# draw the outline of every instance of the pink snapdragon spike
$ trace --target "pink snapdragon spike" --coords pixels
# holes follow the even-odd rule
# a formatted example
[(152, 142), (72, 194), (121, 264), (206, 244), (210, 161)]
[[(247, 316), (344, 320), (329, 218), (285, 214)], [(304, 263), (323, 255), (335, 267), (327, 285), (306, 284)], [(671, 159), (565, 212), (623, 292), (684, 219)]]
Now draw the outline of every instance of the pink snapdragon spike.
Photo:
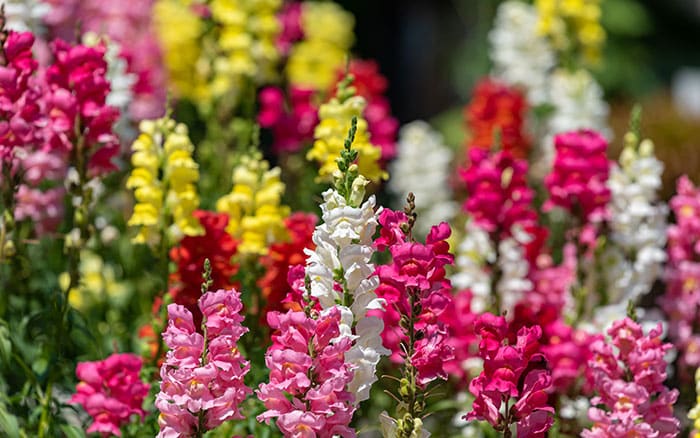
[(132, 415), (137, 415), (143, 419), (145, 415), (142, 404), (149, 391), (149, 385), (141, 381), (139, 375), (142, 365), (142, 359), (134, 354), (126, 353), (110, 355), (106, 360), (91, 362), (81, 362), (77, 365), (76, 374), (80, 381), (76, 388), (76, 393), (70, 398), (69, 403), (81, 405), (94, 420), (87, 430), (88, 434), (95, 432), (107, 436), (112, 435), (121, 436), (120, 426), (129, 422)]
[(302, 2), (285, 2), (282, 7), (277, 17), (281, 27), (281, 31), (277, 37), (276, 46), (282, 56), (287, 56), (293, 45), (304, 37), (304, 33), (302, 25)]
[(661, 341), (662, 332), (661, 323), (652, 329), (645, 335), (640, 325), (628, 317), (614, 323), (607, 333), (612, 339), (611, 345), (600, 338), (591, 345), (594, 356), (589, 362), (594, 388), (598, 395), (591, 400), (592, 406), (589, 410), (589, 419), (595, 423), (591, 428), (583, 431), (582, 436), (588, 438), (623, 436), (645, 436), (663, 438), (676, 437), (680, 431), (680, 421), (673, 416), (673, 405), (678, 397), (678, 389), (669, 390), (665, 385), (667, 363), (664, 359), (664, 355), (672, 346)]
[(486, 149), (472, 147), (469, 151), (469, 166), (460, 172), (469, 195), (463, 207), (481, 228), (492, 233), (496, 232), (499, 237), (510, 235), (514, 225), (518, 225), (524, 229), (531, 227), (537, 223), (537, 214), (531, 205), (534, 198), (534, 192), (527, 184), (527, 160), (515, 159), (509, 151), (500, 151), (493, 153)]
[(119, 151), (119, 141), (112, 128), (119, 115), (117, 108), (106, 105), (106, 98), (111, 86), (106, 78), (107, 65), (104, 56), (105, 50), (104, 46), (90, 47), (79, 45), (73, 46), (61, 40), (55, 40), (52, 44), (52, 51), (56, 62), (46, 69), (46, 80), (45, 113), (50, 115), (50, 122), (47, 128), (46, 140), (49, 148), (67, 154), (77, 146), (76, 125), (89, 155), (88, 167), (94, 175), (115, 170), (117, 166), (111, 161)]
[(304, 145), (313, 141), (314, 130), (318, 122), (318, 109), (314, 102), (315, 94), (313, 90), (303, 88), (291, 85), (289, 92), (289, 104), (287, 109), (283, 90), (278, 87), (264, 87), (259, 94), (260, 111), (257, 117), (261, 127), (271, 129), (274, 137), (273, 149), (278, 153), (294, 153), (302, 149)]
[(545, 178), (545, 184), (550, 196), (543, 206), (545, 212), (559, 206), (577, 218), (581, 227), (581, 241), (591, 248), (597, 236), (596, 225), (607, 218), (609, 214), (607, 206), (612, 195), (606, 184), (611, 166), (606, 154), (608, 142), (600, 133), (590, 130), (581, 130), (557, 134), (554, 139), (556, 154), (551, 172)]
[[(507, 436), (511, 436), (510, 424), (517, 424), (517, 436), (544, 437), (553, 422), (554, 409), (547, 404), (548, 397), (547, 392), (551, 387), (552, 379), (538, 341), (542, 334), (541, 328), (537, 325), (519, 329), (514, 344), (507, 344), (509, 326), (504, 317), (485, 313), (477, 320), (475, 330), (480, 334), (479, 355), (484, 361), (484, 369), (481, 374), (472, 380), (469, 386), (470, 392), (476, 397), (471, 410), (464, 418), (468, 421), (478, 419), (487, 421), (498, 431), (503, 432)], [(505, 405), (504, 414), (501, 405)]]
[(449, 225), (444, 222), (432, 228), (427, 237), (425, 244), (410, 241), (400, 227), (408, 223), (408, 217), (402, 212), (383, 209), (379, 217), (381, 226), (380, 237), (374, 242), (378, 249), (388, 248), (392, 258), (391, 264), (378, 266), (376, 271), (381, 283), (376, 291), (378, 297), (386, 300), (385, 311), (373, 310), (367, 313), (384, 319), (383, 345), (392, 351), (391, 359), (398, 363), (403, 362), (401, 343), (409, 340), (399, 324), (402, 315), (410, 315), (413, 311), (409, 301), (410, 289), (418, 290), (418, 304), (421, 310), (417, 317), (415, 328), (423, 337), (414, 343), (414, 355), (409, 359), (418, 372), (417, 383), (423, 387), (437, 378), (446, 379), (445, 363), (454, 357), (453, 347), (448, 342), (448, 328), (445, 324), (443, 315), (452, 302), (451, 283), (445, 276), (445, 266), (453, 263), (454, 257), (449, 251), (449, 245), (446, 240), (452, 234)]
[(286, 313), (268, 312), (268, 325), (277, 332), (272, 338), (273, 344), (267, 351), (265, 360), (270, 372), (269, 383), (263, 383), (256, 392), (258, 397), (268, 409), (256, 418), (269, 424), (274, 417), (277, 426), (285, 437), (310, 437), (329, 438), (337, 436), (348, 438), (357, 436), (349, 425), (355, 412), (354, 395), (346, 390), (353, 377), (353, 371), (345, 359), (345, 353), (350, 350), (352, 339), (346, 336), (340, 336), (341, 314), (337, 307), (331, 307), (314, 318), (305, 313), (290, 310)]
[(666, 293), (661, 299), (661, 306), (668, 316), (669, 324), (669, 335), (680, 354), (680, 376), (685, 379), (693, 378), (689, 371), (700, 366), (700, 334), (693, 329), (698, 317), (698, 306), (700, 306), (700, 189), (695, 186), (687, 176), (682, 176), (677, 183), (677, 193), (669, 202), (676, 219), (676, 224), (670, 225), (667, 232), (668, 240), (668, 263), (666, 269)]
[(37, 64), (32, 55), (32, 48), (34, 41), (34, 36), (28, 32), (21, 33), (9, 31), (3, 45), (4, 60), (0, 63), (0, 161), (9, 162), (13, 159), (13, 152), (16, 147), (36, 147), (41, 146), (41, 129), (44, 118), (41, 113), (40, 102), (42, 91), (40, 84), (35, 76)]
[(155, 405), (160, 412), (159, 421), (160, 428), (159, 437), (180, 436), (189, 436), (198, 430), (201, 424), (208, 431), (228, 420), (243, 418), (238, 407), (252, 391), (244, 383), (244, 378), (250, 368), (249, 362), (244, 359), (237, 347), (240, 337), (249, 330), (242, 325), (243, 320), (240, 294), (234, 290), (219, 290), (205, 293), (199, 300), (199, 307), (203, 315), (202, 334), (196, 330), (191, 312), (181, 305), (173, 304), (168, 305), (168, 326), (162, 337), (169, 350), (160, 371), (161, 380), (160, 391), (156, 397)]

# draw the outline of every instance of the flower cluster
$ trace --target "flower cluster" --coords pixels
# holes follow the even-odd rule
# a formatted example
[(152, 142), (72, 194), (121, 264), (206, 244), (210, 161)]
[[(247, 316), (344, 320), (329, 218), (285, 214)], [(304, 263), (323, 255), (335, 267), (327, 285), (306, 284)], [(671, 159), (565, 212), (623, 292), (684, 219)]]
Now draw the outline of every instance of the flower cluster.
[(109, 434), (121, 436), (120, 426), (129, 422), (132, 415), (137, 415), (144, 419), (145, 412), (142, 408), (143, 402), (149, 391), (149, 385), (140, 380), (139, 374), (142, 366), (142, 359), (131, 353), (113, 354), (104, 360), (92, 362), (79, 362), (76, 368), (76, 375), (80, 381), (69, 403), (81, 405), (89, 415), (93, 418), (93, 422), (87, 430), (87, 433), (99, 433), (105, 436)]
[[(51, 33), (69, 41), (75, 36), (75, 23), (79, 20), (82, 33), (96, 35), (97, 39), (108, 38), (107, 59), (110, 66), (108, 76), (113, 85), (113, 89), (108, 98), (110, 104), (122, 108), (118, 103), (112, 100), (116, 98), (114, 87), (122, 89), (121, 96), (129, 99), (122, 104), (128, 105), (128, 115), (133, 121), (161, 117), (164, 111), (166, 97), (165, 80), (165, 70), (162, 64), (162, 55), (157, 39), (152, 27), (154, 0), (133, 0), (105, 3), (98, 0), (64, 1), (51, 1), (51, 7), (44, 19)], [(118, 74), (112, 65), (123, 65), (126, 70)]]
[[(424, 244), (412, 241), (402, 231), (408, 224), (408, 218), (404, 213), (384, 209), (379, 217), (379, 222), (382, 227), (381, 236), (374, 243), (379, 248), (389, 248), (393, 263), (377, 267), (377, 274), (380, 280), (376, 295), (386, 301), (386, 310), (371, 313), (384, 319), (383, 343), (392, 353), (392, 359), (399, 362), (408, 359), (417, 372), (417, 383), (423, 386), (437, 378), (447, 379), (447, 374), (443, 367), (444, 363), (453, 358), (453, 351), (446, 341), (448, 336), (448, 328), (442, 323), (442, 315), (450, 304), (451, 298), (451, 284), (445, 277), (445, 266), (452, 264), (454, 257), (449, 252), (449, 245), (446, 240), (451, 232), (448, 224), (444, 222), (431, 228)], [(404, 352), (400, 345), (410, 341), (405, 330), (416, 330), (423, 334), (406, 350), (413, 352), (413, 356), (406, 358), (402, 357)], [(401, 326), (400, 321), (403, 315), (408, 319)], [(409, 329), (406, 325), (409, 321), (413, 327)]]
[(693, 424), (693, 429), (690, 435), (690, 438), (696, 438), (700, 437), (700, 368), (698, 368), (695, 373), (696, 393), (696, 405), (692, 408), (688, 414), (688, 418), (694, 421)]
[(160, 371), (161, 380), (160, 391), (156, 397), (155, 405), (160, 412), (159, 420), (160, 430), (158, 437), (177, 436), (190, 436), (196, 431), (200, 433), (214, 428), (231, 419), (243, 419), (238, 406), (252, 391), (242, 382), (250, 367), (237, 348), (237, 341), (249, 330), (242, 326), (243, 317), (240, 313), (242, 309), (239, 292), (233, 290), (219, 290), (215, 292), (207, 292), (199, 299), (199, 307), (204, 318), (201, 327), (202, 333), (197, 332), (191, 313), (182, 306), (173, 303), (168, 306), (168, 326), (162, 337), (170, 349)]
[(610, 163), (607, 158), (606, 154), (608, 143), (598, 132), (587, 130), (559, 134), (555, 137), (556, 157), (552, 171), (545, 179), (545, 184), (549, 193), (549, 197), (543, 208), (548, 211), (555, 207), (563, 208), (579, 220), (579, 224), (584, 228), (581, 240), (588, 244), (592, 244), (595, 238), (593, 225), (609, 217), (609, 212), (607, 207), (611, 195), (607, 183), (610, 170)]
[(552, 380), (538, 342), (542, 332), (540, 326), (524, 327), (519, 330), (513, 344), (507, 345), (508, 325), (504, 317), (483, 313), (476, 323), (475, 331), (480, 334), (479, 355), (484, 361), (484, 371), (470, 382), (469, 390), (476, 398), (473, 403), (472, 410), (464, 417), (468, 420), (486, 420), (498, 431), (508, 431), (505, 436), (511, 436), (510, 430), (511, 424), (517, 424), (517, 436), (543, 436), (553, 423), (553, 408), (547, 404), (548, 395), (546, 391), (551, 387)]
[(342, 68), (345, 63), (354, 40), (353, 28), (354, 24), (354, 17), (334, 2), (303, 2), (301, 6), (301, 28), (303, 32), (303, 39), (290, 49), (286, 72), (290, 84), (301, 88), (319, 91), (329, 90), (334, 82), (338, 71)]
[(658, 202), (657, 193), (662, 183), (663, 164), (653, 155), (653, 143), (649, 140), (639, 141), (637, 134), (630, 132), (625, 136), (625, 146), (617, 163), (613, 164), (607, 184), (612, 195), (609, 204), (610, 216), (608, 222), (610, 230), (609, 239), (606, 243), (604, 258), (608, 303), (626, 306), (629, 300), (636, 301), (642, 295), (649, 293), (655, 280), (661, 276), (663, 263), (666, 259), (664, 248), (666, 241), (666, 217), (668, 212), (665, 204)]
[(586, 438), (617, 436), (643, 436), (676, 437), (680, 431), (679, 422), (673, 415), (672, 407), (678, 396), (678, 390), (670, 390), (664, 386), (667, 364), (663, 357), (672, 346), (661, 342), (662, 330), (660, 324), (644, 335), (641, 326), (628, 318), (614, 322), (608, 333), (612, 340), (612, 346), (601, 339), (594, 342), (591, 346), (594, 356), (589, 362), (594, 388), (598, 395), (591, 400), (593, 406), (589, 411), (589, 417), (595, 424), (581, 434)]
[(284, 300), (292, 291), (288, 280), (290, 269), (295, 266), (305, 266), (306, 258), (305, 249), (314, 250), (312, 236), (317, 220), (315, 215), (297, 212), (284, 219), (284, 224), (290, 237), (289, 241), (276, 242), (270, 245), (268, 253), (260, 258), (260, 264), (265, 268), (265, 272), (258, 281), (262, 296), (265, 300), (265, 306), (263, 310), (262, 317), (269, 311), (282, 311), (285, 306)]
[(491, 46), (490, 56), (493, 63), (492, 76), (512, 86), (521, 87), (526, 93), (528, 102), (532, 105), (538, 105), (547, 101), (549, 97), (548, 89), (548, 77), (555, 64), (555, 55), (547, 40), (536, 32), (539, 18), (536, 8), (524, 2), (508, 0), (501, 3), (498, 8), (493, 28), (489, 35)]
[(600, 23), (601, 13), (600, 4), (602, 0), (536, 0), (535, 5), (539, 13), (538, 31), (549, 38), (555, 48), (562, 52), (579, 52), (583, 59), (589, 62), (597, 62), (600, 57), (600, 49), (605, 40), (605, 31)]
[(265, 362), (270, 371), (270, 381), (260, 385), (257, 394), (268, 410), (256, 418), (260, 421), (268, 422), (275, 417), (277, 426), (285, 437), (313, 436), (323, 438), (331, 438), (335, 436), (355, 437), (355, 433), (349, 426), (355, 410), (355, 397), (353, 392), (347, 389), (353, 377), (353, 367), (346, 362), (345, 356), (349, 354), (352, 339), (342, 335), (342, 316), (339, 308), (331, 308), (313, 318), (302, 312), (289, 311), (285, 313), (272, 312), (267, 315), (269, 326), (279, 332), (273, 336), (273, 345), (266, 354)]
[(228, 215), (201, 210), (195, 210), (192, 214), (202, 227), (203, 233), (199, 235), (186, 236), (174, 247), (169, 251), (170, 259), (176, 264), (176, 270), (170, 275), (171, 287), (169, 293), (176, 304), (182, 305), (193, 314), (195, 325), (199, 325), (202, 316), (197, 303), (201, 295), (201, 272), (206, 259), (210, 260), (211, 267), (211, 286), (216, 289), (230, 289), (236, 286), (233, 280), (234, 275), (238, 272), (239, 266), (233, 263), (232, 258), (237, 252), (238, 243), (225, 231), (229, 221)]
[(416, 210), (418, 217), (416, 224), (416, 230), (424, 236), (430, 231), (430, 224), (451, 220), (457, 212), (458, 206), (452, 199), (452, 191), (448, 182), (453, 153), (444, 143), (441, 135), (432, 129), (426, 122), (416, 121), (405, 125), (401, 128), (397, 156), (390, 166), (390, 172), (392, 176), (387, 185), (390, 192), (394, 194), (397, 200), (405, 199), (406, 195), (410, 192), (414, 193), (416, 200)]
[(139, 227), (139, 232), (133, 239), (137, 242), (157, 245), (161, 240), (163, 232), (169, 241), (177, 241), (185, 235), (200, 235), (203, 231), (193, 213), (199, 206), (199, 199), (195, 185), (199, 178), (198, 164), (191, 158), (194, 148), (188, 136), (188, 131), (185, 125), (166, 117), (161, 119), (141, 121), (140, 126), (141, 133), (132, 145), (133, 154), (130, 161), (134, 167), (126, 183), (127, 188), (132, 188), (137, 202), (127, 225)]
[(9, 0), (4, 3), (5, 21), (5, 28), (20, 32), (31, 32), (35, 34), (41, 34), (43, 30), (43, 22), (52, 9), (52, 5), (40, 0)]
[(285, 111), (285, 98), (283, 90), (278, 87), (266, 87), (259, 92), (260, 111), (257, 119), (262, 127), (272, 129), (275, 143), (272, 148), (277, 152), (298, 152), (304, 144), (313, 140), (314, 129), (318, 122), (318, 109), (313, 100), (315, 92), (310, 89), (306, 89), (291, 85), (289, 89), (289, 109)]
[(668, 226), (668, 262), (665, 275), (667, 281), (665, 294), (662, 298), (661, 305), (669, 319), (669, 334), (680, 354), (681, 371), (685, 372), (686, 366), (697, 367), (700, 363), (700, 336), (694, 329), (698, 316), (698, 306), (700, 302), (700, 243), (700, 189), (694, 186), (686, 175), (678, 179), (676, 195), (672, 199), (669, 204), (676, 218), (676, 224)]
[(108, 67), (104, 58), (105, 46), (88, 47), (83, 45), (73, 46), (61, 40), (53, 40), (52, 49), (55, 62), (46, 69), (46, 107), (43, 111), (51, 117), (51, 128), (47, 140), (52, 149), (68, 152), (78, 147), (85, 151), (90, 171), (94, 174), (117, 170), (112, 160), (119, 151), (119, 141), (112, 129), (119, 116), (119, 110), (106, 104), (107, 97), (110, 90), (110, 84), (106, 77)]
[(241, 157), (240, 162), (233, 170), (233, 185), (231, 193), (220, 198), (217, 202), (217, 211), (226, 213), (230, 219), (226, 230), (236, 239), (240, 241), (238, 252), (242, 254), (263, 255), (267, 252), (270, 244), (283, 240), (286, 236), (286, 231), (283, 220), (289, 215), (289, 207), (280, 204), (286, 186), (280, 180), (281, 169), (277, 167), (270, 169), (268, 164), (257, 152), (252, 154)]
[(476, 85), (471, 102), (465, 109), (465, 117), (472, 136), (468, 142), (470, 148), (492, 149), (494, 142), (494, 137), (500, 134), (500, 147), (518, 158), (526, 158), (529, 148), (529, 140), (524, 131), (524, 122), (527, 106), (524, 96), (516, 89), (492, 79), (484, 79)]
[(381, 155), (381, 149), (370, 142), (369, 135), (367, 131), (367, 122), (362, 116), (366, 106), (366, 100), (360, 96), (352, 96), (343, 100), (337, 97), (320, 106), (319, 115), (320, 122), (315, 129), (315, 140), (313, 146), (306, 155), (307, 160), (315, 160), (320, 166), (318, 179), (325, 181), (330, 180), (337, 167), (337, 161), (344, 146), (344, 141), (351, 124), (353, 117), (357, 118), (357, 130), (353, 147), (359, 154), (357, 162), (360, 173), (372, 181), (377, 182), (388, 177), (387, 173), (381, 169), (380, 163)]

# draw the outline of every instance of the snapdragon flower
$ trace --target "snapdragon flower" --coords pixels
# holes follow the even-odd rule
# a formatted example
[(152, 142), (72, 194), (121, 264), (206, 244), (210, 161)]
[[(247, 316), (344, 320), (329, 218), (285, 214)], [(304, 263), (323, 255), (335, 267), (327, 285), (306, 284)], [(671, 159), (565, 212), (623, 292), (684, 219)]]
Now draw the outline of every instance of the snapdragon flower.
[(422, 235), (427, 235), (432, 224), (451, 220), (457, 212), (458, 206), (452, 199), (452, 192), (448, 178), (453, 157), (453, 153), (444, 143), (441, 135), (430, 127), (425, 121), (415, 121), (403, 126), (400, 131), (397, 156), (390, 166), (392, 177), (388, 182), (388, 189), (399, 199), (404, 199), (409, 192), (414, 193), (416, 200), (416, 210), (418, 217), (416, 224), (416, 230)]

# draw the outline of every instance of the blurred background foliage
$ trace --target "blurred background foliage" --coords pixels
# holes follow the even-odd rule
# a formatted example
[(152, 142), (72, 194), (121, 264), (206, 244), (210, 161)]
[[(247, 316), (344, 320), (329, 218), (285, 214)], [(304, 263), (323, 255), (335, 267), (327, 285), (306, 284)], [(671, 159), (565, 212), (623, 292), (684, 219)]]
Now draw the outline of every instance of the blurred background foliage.
[[(655, 141), (659, 158), (666, 163), (664, 198), (670, 196), (678, 176), (686, 172), (694, 179), (700, 178), (700, 0), (604, 0), (602, 21), (608, 35), (603, 61), (595, 73), (611, 105), (611, 121), (615, 134), (610, 155), (616, 157), (621, 147), (621, 138), (627, 127), (631, 106), (638, 101), (644, 109), (642, 128), (644, 133)], [(450, 145), (456, 148), (463, 144), (464, 132), (462, 108), (469, 100), (474, 83), (489, 72), (488, 49), (488, 35), (499, 0), (382, 0), (341, 0), (340, 4), (355, 14), (357, 39), (354, 49), (360, 57), (377, 59), (390, 84), (388, 92), (394, 114), (403, 123), (418, 119), (428, 119), (442, 131)]]

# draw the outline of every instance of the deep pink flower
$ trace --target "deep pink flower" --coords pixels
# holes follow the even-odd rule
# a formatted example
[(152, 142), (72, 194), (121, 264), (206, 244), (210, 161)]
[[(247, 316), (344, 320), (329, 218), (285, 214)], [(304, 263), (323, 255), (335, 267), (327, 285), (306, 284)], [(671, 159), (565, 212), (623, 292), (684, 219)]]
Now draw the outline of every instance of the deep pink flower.
[(110, 434), (121, 436), (120, 426), (129, 422), (131, 415), (137, 415), (142, 418), (146, 415), (142, 408), (143, 401), (149, 390), (149, 385), (141, 381), (139, 375), (142, 365), (142, 359), (132, 353), (110, 355), (106, 360), (91, 362), (80, 362), (76, 369), (76, 375), (80, 381), (76, 388), (76, 393), (70, 398), (69, 403), (80, 404), (93, 419), (93, 422), (87, 430), (88, 433), (97, 432), (105, 435)]

